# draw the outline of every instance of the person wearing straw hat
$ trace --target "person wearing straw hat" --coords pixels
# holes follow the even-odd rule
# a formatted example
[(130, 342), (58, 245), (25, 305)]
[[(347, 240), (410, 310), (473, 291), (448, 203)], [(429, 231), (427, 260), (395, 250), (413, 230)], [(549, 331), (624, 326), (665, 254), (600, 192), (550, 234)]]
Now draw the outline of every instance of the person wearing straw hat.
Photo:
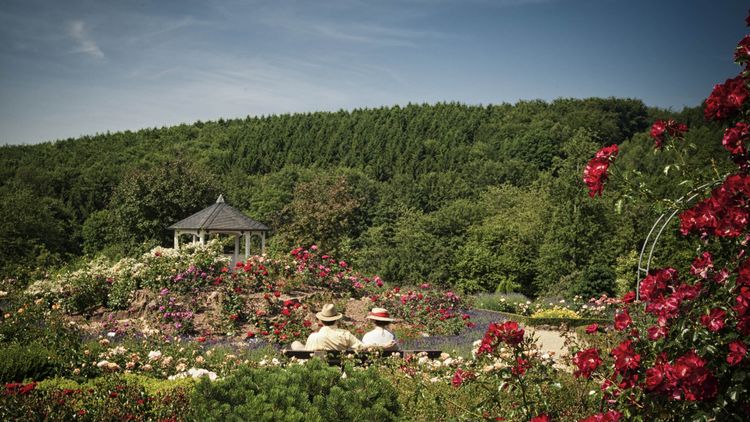
[(390, 323), (395, 320), (391, 317), (388, 311), (384, 308), (375, 307), (369, 312), (366, 318), (371, 320), (375, 326), (373, 330), (365, 334), (362, 339), (362, 342), (365, 346), (370, 347), (382, 348), (384, 350), (397, 350), (398, 346), (395, 335), (387, 329)]
[(323, 325), (318, 332), (310, 334), (304, 347), (300, 342), (296, 341), (292, 344), (292, 350), (301, 350), (320, 351), (337, 350), (342, 351), (350, 349), (355, 350), (360, 350), (364, 349), (363, 343), (352, 334), (349, 331), (335, 327), (336, 322), (343, 317), (342, 313), (338, 312), (333, 304), (325, 304), (320, 312), (316, 313), (316, 317)]

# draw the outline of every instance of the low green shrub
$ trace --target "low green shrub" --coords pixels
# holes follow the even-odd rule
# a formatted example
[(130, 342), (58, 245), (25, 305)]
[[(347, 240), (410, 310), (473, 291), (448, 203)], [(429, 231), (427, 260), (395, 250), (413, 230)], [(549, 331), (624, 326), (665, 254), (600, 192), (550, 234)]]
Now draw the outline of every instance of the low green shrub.
[(607, 325), (612, 323), (612, 320), (608, 319), (594, 318), (570, 318), (548, 317), (531, 317), (505, 312), (497, 312), (502, 316), (508, 319), (531, 326), (558, 326), (565, 325), (569, 327), (577, 327), (596, 323), (602, 325)]
[[(43, 382), (20, 385), (6, 385), (5, 390), (0, 396), (0, 420), (38, 420), (61, 421), (77, 420), (88, 421), (118, 421), (122, 420), (137, 421), (184, 421), (186, 410), (190, 405), (190, 399), (192, 392), (192, 381), (182, 380), (174, 382), (150, 380), (145, 377), (139, 377), (111, 375), (93, 379), (84, 383), (80, 383), (62, 378), (54, 378)], [(155, 385), (160, 388), (152, 389)]]
[(0, 349), (0, 382), (19, 382), (27, 379), (32, 380), (39, 380), (51, 376), (56, 373), (59, 366), (59, 359), (55, 352), (36, 342), (26, 344), (12, 343), (3, 345)]
[(536, 319), (544, 318), (571, 319), (580, 319), (581, 317), (579, 314), (572, 310), (565, 308), (559, 308), (555, 309), (545, 309), (538, 311), (534, 312), (531, 316), (531, 318)]
[(288, 366), (282, 369), (277, 367), (255, 368), (243, 367), (225, 379), (212, 383), (206, 380), (197, 385), (192, 401), (193, 405), (188, 419), (206, 421), (242, 420), (265, 421), (336, 421), (369, 420), (385, 421), (396, 420), (400, 413), (396, 390), (372, 368), (367, 369), (347, 367), (343, 372), (338, 367), (331, 367), (316, 358), (305, 364)]

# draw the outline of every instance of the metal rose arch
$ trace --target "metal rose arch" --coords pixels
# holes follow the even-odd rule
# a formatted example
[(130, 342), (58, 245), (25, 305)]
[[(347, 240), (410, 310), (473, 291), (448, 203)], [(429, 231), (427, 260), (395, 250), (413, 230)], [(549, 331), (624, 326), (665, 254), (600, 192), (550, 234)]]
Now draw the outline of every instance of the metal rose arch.
[[(675, 201), (672, 207), (660, 215), (652, 227), (643, 243), (639, 257), (638, 264), (636, 287), (636, 299), (640, 300), (640, 282), (649, 272), (654, 251), (659, 240), (664, 230), (674, 217), (683, 209), (682, 206), (690, 203), (705, 191), (705, 189), (721, 184), (722, 180), (715, 180), (704, 184), (692, 190)], [(648, 254), (645, 263), (644, 269), (644, 257), (648, 248)], [(656, 235), (652, 237), (656, 231)]]

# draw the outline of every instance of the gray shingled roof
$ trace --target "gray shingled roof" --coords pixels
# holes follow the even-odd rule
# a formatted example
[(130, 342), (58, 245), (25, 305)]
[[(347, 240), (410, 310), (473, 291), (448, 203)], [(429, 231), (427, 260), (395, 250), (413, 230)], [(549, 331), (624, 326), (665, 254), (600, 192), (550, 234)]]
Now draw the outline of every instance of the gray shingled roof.
[(238, 210), (230, 206), (224, 202), (223, 195), (220, 195), (216, 203), (174, 224), (168, 228), (172, 230), (181, 229), (185, 230), (230, 231), (270, 231), (269, 227), (248, 217)]

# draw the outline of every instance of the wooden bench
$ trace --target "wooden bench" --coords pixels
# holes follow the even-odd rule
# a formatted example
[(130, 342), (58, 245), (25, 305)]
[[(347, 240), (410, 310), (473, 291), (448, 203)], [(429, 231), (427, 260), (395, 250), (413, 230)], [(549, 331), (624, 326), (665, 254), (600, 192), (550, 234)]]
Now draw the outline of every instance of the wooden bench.
[(295, 358), (299, 360), (305, 360), (317, 357), (324, 359), (331, 365), (340, 365), (342, 355), (353, 355), (355, 360), (362, 364), (366, 363), (374, 358), (383, 357), (397, 356), (402, 358), (414, 355), (422, 354), (431, 359), (436, 359), (440, 357), (443, 351), (438, 350), (402, 350), (394, 351), (376, 350), (356, 351), (352, 350), (340, 351), (333, 350), (329, 351), (288, 350), (282, 350), (283, 354), (287, 357), (291, 358)]

